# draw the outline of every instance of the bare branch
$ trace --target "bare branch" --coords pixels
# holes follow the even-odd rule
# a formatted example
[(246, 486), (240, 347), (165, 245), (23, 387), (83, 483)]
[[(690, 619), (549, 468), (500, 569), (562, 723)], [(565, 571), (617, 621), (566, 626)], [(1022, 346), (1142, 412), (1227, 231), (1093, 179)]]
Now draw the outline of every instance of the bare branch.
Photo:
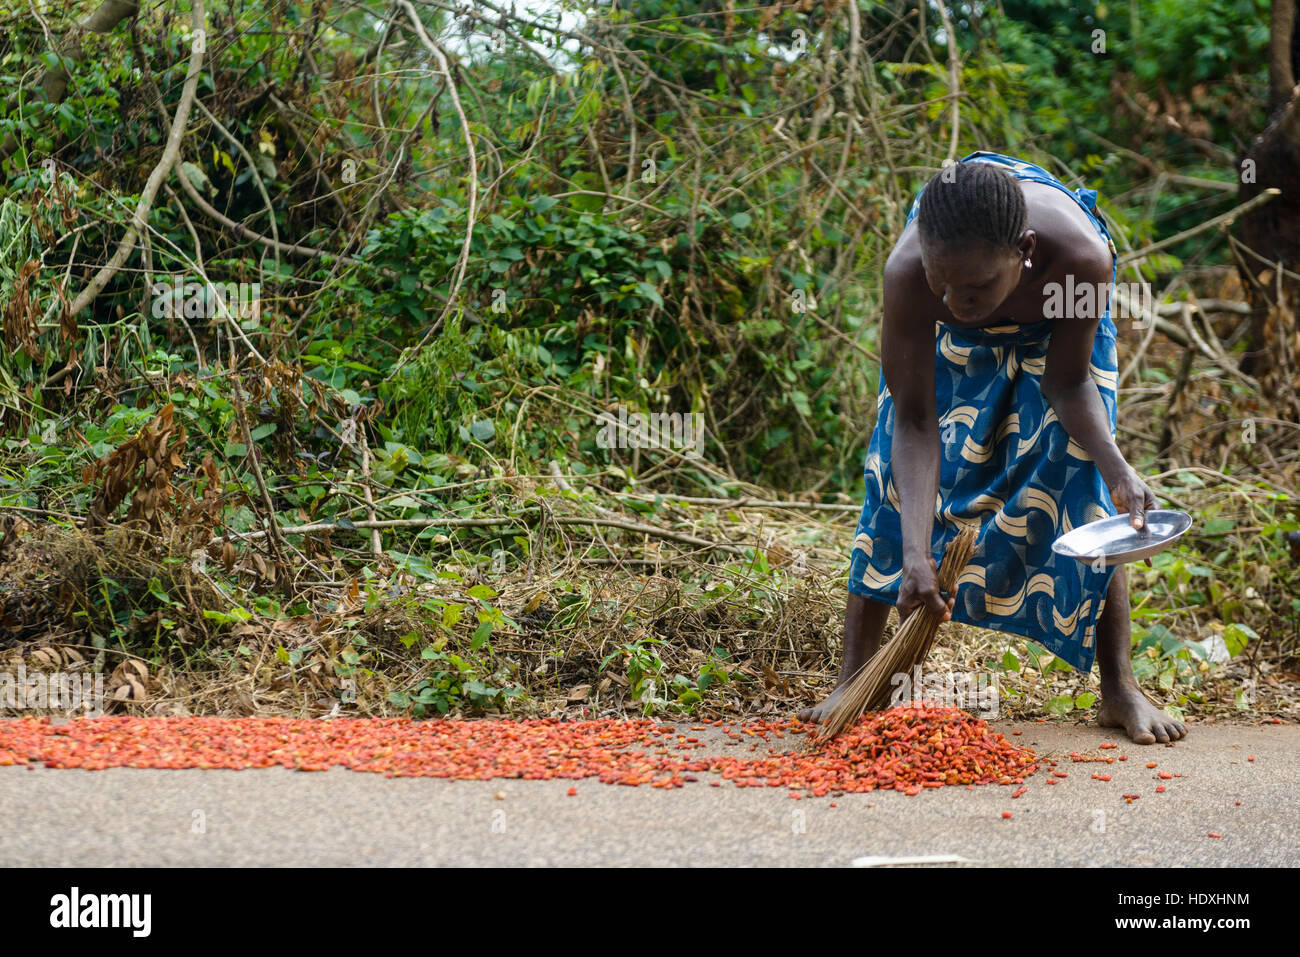
[(184, 131), (194, 99), (203, 58), (206, 34), (206, 16), (203, 0), (194, 0), (192, 7), (192, 25), (196, 35), (192, 44), (187, 74), (175, 118), (161, 158), (149, 178), (133, 213), (131, 224), (113, 256), (95, 275), (68, 308), (68, 315), (73, 317), (90, 305), (125, 262), (135, 247), (138, 237), (146, 230), (148, 215), (158, 191), (178, 159)]
[(949, 145), (944, 165), (955, 163), (960, 125), (960, 72), (957, 39), (946, 5), (942, 0), (935, 0), (944, 28), (948, 53), (949, 83), (951, 102), (951, 132)]
[(432, 326), (415, 348), (405, 351), (392, 372), (400, 370), (410, 356), (415, 355), (437, 331), (453, 308), (467, 268), (477, 210), (477, 192), (478, 188), (477, 157), (472, 134), (457, 91), (457, 86), (444, 51), (428, 34), (414, 7), (408, 0), (399, 0), (399, 4), (406, 13), (419, 38), (437, 62), (439, 70), (445, 79), (454, 109), (459, 119), (466, 144), (469, 178), (466, 233), (444, 308)]

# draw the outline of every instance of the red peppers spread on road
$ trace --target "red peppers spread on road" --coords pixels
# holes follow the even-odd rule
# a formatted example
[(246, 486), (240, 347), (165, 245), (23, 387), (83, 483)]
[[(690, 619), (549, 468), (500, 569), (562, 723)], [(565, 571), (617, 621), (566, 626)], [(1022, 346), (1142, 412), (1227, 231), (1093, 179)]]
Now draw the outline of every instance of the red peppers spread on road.
[[(891, 789), (911, 795), (946, 785), (1019, 784), (1037, 769), (1033, 751), (1013, 746), (981, 720), (951, 707), (902, 706), (867, 716), (835, 738), (805, 749), (746, 756), (693, 756), (689, 753), (707, 744), (649, 720), (564, 720), (476, 721), (385, 719), (298, 720), (278, 718), (138, 718), (113, 716), (51, 724), (47, 717), (0, 721), (0, 766), (40, 762), (51, 768), (101, 769), (110, 767), (240, 769), (278, 766), (310, 772), (337, 766), (396, 777), (434, 777), (467, 780), (596, 778), (604, 783), (670, 789), (698, 780), (697, 773), (714, 772), (742, 787), (783, 787), (794, 797)], [(812, 727), (792, 719), (780, 722), (715, 723), (729, 741), (768, 741), (806, 732)]]

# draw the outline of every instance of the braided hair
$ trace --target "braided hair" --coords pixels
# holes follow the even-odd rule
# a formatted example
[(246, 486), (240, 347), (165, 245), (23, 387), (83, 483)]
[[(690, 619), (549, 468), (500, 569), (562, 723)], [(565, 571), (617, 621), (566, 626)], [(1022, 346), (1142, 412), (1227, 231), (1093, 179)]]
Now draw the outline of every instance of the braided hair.
[(1027, 222), (1027, 207), (1018, 180), (989, 162), (964, 162), (950, 165), (930, 179), (921, 194), (917, 218), (921, 240), (926, 246), (949, 245), (980, 239), (995, 247), (1017, 247)]

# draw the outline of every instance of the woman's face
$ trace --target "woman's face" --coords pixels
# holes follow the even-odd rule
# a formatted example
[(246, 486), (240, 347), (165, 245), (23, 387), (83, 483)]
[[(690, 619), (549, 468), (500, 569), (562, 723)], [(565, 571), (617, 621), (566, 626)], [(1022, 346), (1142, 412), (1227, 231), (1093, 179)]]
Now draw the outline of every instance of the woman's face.
[(1018, 248), (994, 247), (979, 241), (972, 246), (922, 246), (922, 263), (930, 290), (940, 298), (955, 320), (961, 324), (977, 324), (991, 317), (1017, 286), (1021, 278), (1024, 255)]

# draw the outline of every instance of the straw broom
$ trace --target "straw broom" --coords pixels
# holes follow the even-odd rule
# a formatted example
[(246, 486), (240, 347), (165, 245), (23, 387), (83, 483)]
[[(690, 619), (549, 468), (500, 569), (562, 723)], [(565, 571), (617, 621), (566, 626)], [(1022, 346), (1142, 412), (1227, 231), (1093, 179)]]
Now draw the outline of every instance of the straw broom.
[[(921, 606), (912, 613), (895, 634), (854, 676), (824, 720), (817, 733), (817, 741), (829, 740), (853, 723), (865, 712), (882, 708), (890, 699), (893, 675), (908, 674), (927, 657), (941, 623), (941, 617), (927, 606)], [(977, 533), (976, 525), (966, 525), (948, 547), (937, 572), (940, 590), (951, 594), (957, 581), (974, 552)]]

